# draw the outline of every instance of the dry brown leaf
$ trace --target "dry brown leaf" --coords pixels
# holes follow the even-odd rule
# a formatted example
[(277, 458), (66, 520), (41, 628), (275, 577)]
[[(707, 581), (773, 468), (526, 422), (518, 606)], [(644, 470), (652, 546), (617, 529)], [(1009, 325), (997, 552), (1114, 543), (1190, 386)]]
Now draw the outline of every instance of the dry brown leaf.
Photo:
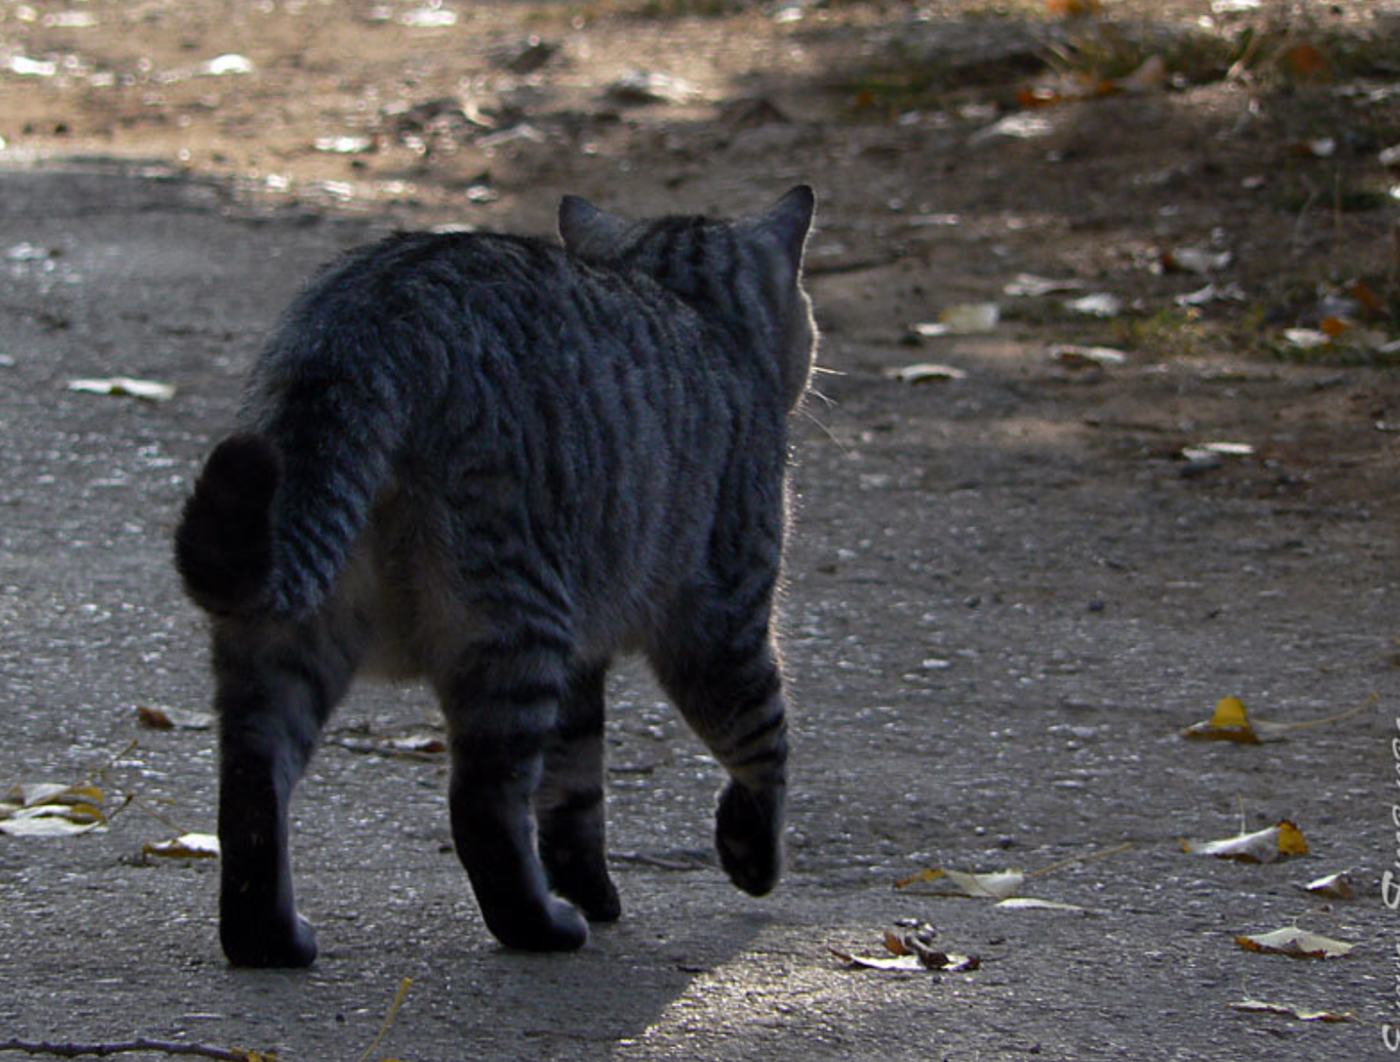
[(1236, 943), (1247, 950), (1263, 953), (1284, 955), (1295, 958), (1322, 959), (1344, 957), (1352, 951), (1355, 945), (1339, 941), (1306, 931), (1294, 926), (1289, 926), (1268, 933), (1236, 936)]

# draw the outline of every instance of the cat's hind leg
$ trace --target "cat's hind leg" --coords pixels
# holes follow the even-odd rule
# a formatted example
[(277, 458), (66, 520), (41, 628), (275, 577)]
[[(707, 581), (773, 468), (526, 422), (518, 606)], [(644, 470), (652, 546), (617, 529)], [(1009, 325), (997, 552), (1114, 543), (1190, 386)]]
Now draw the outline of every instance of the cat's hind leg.
[(734, 884), (755, 896), (771, 891), (781, 874), (781, 838), (786, 789), (787, 733), (781, 675), (766, 610), (737, 615), (729, 602), (712, 602), (709, 608), (698, 594), (686, 599), (683, 618), (672, 625), (665, 643), (648, 653), (659, 679), (687, 721), (730, 775), (717, 808), (715, 839), (722, 866)]
[(317, 951), (313, 929), (295, 910), (289, 849), (288, 807), (292, 790), (310, 758), (322, 726), (344, 691), (354, 670), (356, 660), (315, 621), (308, 626), (286, 624), (258, 629), (238, 622), (217, 627), (213, 648), (220, 732), (220, 778), (218, 824), (221, 851), (220, 936), (225, 955), (233, 965), (260, 967), (304, 967), (315, 959)]
[(590, 922), (612, 922), (621, 915), (620, 902), (606, 865), (604, 801), (604, 683), (607, 665), (577, 670), (570, 677), (560, 711), (545, 751), (543, 778), (535, 796), (539, 850), (551, 888), (577, 905)]
[(587, 923), (571, 903), (552, 895), (536, 842), (534, 799), (544, 773), (545, 749), (567, 691), (570, 646), (544, 631), (520, 630), (473, 644), (438, 686), (449, 730), (452, 765), (449, 797), (454, 840), (488, 929), (507, 947), (548, 952), (577, 949), (587, 941)]

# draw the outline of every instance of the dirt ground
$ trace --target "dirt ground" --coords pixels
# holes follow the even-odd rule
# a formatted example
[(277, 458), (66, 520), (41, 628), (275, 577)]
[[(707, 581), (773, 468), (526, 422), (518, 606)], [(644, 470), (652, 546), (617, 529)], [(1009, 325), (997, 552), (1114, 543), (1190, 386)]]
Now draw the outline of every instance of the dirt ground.
[[(1400, 924), (1379, 883), (1393, 865), (1400, 439), (1400, 174), (1384, 151), (1400, 144), (1400, 3), (1118, 2), (1077, 20), (1058, 13), (1085, 3), (752, 4), (731, 0), (572, 3), (4, 2), (0, 14), (0, 672), (5, 676), (0, 786), (94, 779), (109, 823), (77, 837), (0, 837), (0, 1057), (55, 1058), (18, 1042), (117, 1047), (142, 1036), (173, 1046), (271, 1051), (286, 1062), (353, 1060), (366, 1053), (403, 978), (414, 981), (374, 1059), (1121, 1059), (1390, 1058)], [(257, 341), (301, 279), (332, 254), (396, 227), (460, 225), (546, 233), (563, 192), (634, 212), (755, 210), (800, 180), (820, 197), (809, 267), (826, 371), (795, 427), (796, 522), (784, 610), (797, 759), (786, 882), (764, 901), (735, 893), (707, 850), (716, 772), (638, 668), (620, 668), (611, 693), (610, 843), (626, 913), (575, 956), (504, 953), (486, 935), (450, 846), (440, 752), (391, 747), (392, 736), (435, 734), (422, 691), (361, 687), (299, 790), (295, 851), (302, 908), (318, 924), (323, 955), (308, 973), (230, 971), (216, 947), (214, 863), (144, 854), (144, 845), (214, 826), (210, 730), (142, 727), (137, 706), (202, 711), (209, 696), (202, 628), (169, 569), (168, 533), (197, 463), (228, 420)], [(829, 950), (875, 955), (898, 920), (934, 923), (940, 948), (979, 957), (969, 972), (851, 970)], [(1015, 909), (893, 883), (929, 868), (1036, 871), (1021, 892), (1081, 910)], [(1296, 821), (1312, 852), (1265, 866), (1185, 855), (1179, 840), (1219, 837)], [(1255, 746), (1181, 739), (1226, 694), (1276, 723), (1354, 715)], [(1234, 938), (1294, 925), (1356, 946), (1345, 958), (1297, 959), (1247, 952)], [(174, 385), (168, 402), (73, 392), (72, 379), (121, 375)], [(1331, 1023), (1231, 1008), (1247, 998), (1353, 1018)], [(1354, 900), (1307, 894), (1299, 884), (1346, 870)]]

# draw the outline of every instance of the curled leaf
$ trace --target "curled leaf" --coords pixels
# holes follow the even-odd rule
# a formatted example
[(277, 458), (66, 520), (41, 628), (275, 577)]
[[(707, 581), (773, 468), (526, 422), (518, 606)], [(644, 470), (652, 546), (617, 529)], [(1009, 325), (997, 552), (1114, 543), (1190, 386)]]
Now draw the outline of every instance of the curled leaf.
[(1355, 946), (1291, 926), (1263, 934), (1236, 936), (1236, 943), (1247, 950), (1264, 953), (1284, 955), (1295, 958), (1327, 959), (1347, 956)]
[(1354, 892), (1347, 872), (1339, 872), (1317, 878), (1299, 887), (1306, 892), (1331, 899), (1349, 900), (1354, 898)]
[(74, 379), (69, 382), (68, 390), (105, 395), (131, 397), (151, 401), (165, 402), (174, 398), (176, 391), (173, 386), (161, 382), (123, 377)]
[(1094, 367), (1103, 368), (1122, 365), (1127, 361), (1127, 355), (1122, 351), (1107, 347), (1070, 344), (1058, 344), (1051, 347), (1049, 353), (1052, 359), (1072, 368)]
[(1307, 854), (1309, 849), (1299, 829), (1291, 821), (1283, 820), (1276, 825), (1265, 829), (1208, 842), (1183, 842), (1184, 850), (1191, 854), (1239, 860), (1243, 862), (1268, 863), (1290, 856)]
[(1016, 894), (1026, 879), (1026, 874), (1016, 869), (989, 873), (973, 873), (933, 867), (895, 883), (895, 888), (903, 888), (918, 882), (930, 882), (945, 878), (955, 886), (956, 892), (950, 891), (947, 895), (962, 895), (975, 898), (1005, 899)]
[(201, 859), (218, 857), (221, 851), (218, 837), (204, 833), (186, 833), (170, 840), (143, 844), (143, 855), (170, 858)]
[(1257, 744), (1260, 740), (1249, 722), (1244, 704), (1239, 698), (1228, 696), (1219, 700), (1210, 721), (1194, 724), (1183, 731), (1182, 736), (1189, 739), (1226, 740), (1240, 743)]
[(1012, 896), (1000, 901), (994, 906), (1001, 908), (1020, 910), (1049, 910), (1078, 913), (1082, 912), (1087, 913), (1087, 908), (1074, 904), (1027, 897)]
[(1281, 1014), (1304, 1021), (1319, 1021), (1327, 1023), (1355, 1021), (1355, 1015), (1351, 1012), (1338, 1012), (1304, 1009), (1289, 1005), (1277, 1004), (1251, 999), (1247, 999), (1229, 1004), (1231, 1008), (1239, 1011)]
[(958, 368), (942, 364), (930, 363), (919, 363), (888, 371), (887, 375), (903, 382), (913, 384), (922, 384), (960, 380), (966, 378), (966, 372)]

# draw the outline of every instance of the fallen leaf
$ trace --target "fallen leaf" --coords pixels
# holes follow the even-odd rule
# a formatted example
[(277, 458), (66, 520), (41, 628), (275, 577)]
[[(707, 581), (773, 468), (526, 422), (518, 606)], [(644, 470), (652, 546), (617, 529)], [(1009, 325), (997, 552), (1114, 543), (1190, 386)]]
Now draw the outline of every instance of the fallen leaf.
[(1076, 279), (1056, 279), (1043, 277), (1028, 273), (1019, 273), (1013, 280), (1004, 286), (1003, 291), (1009, 297), (1037, 297), (1057, 293), (1081, 290), (1084, 286), (1082, 282)]
[(1225, 858), (1254, 863), (1270, 863), (1289, 856), (1307, 854), (1309, 849), (1299, 829), (1291, 821), (1284, 820), (1265, 829), (1207, 842), (1182, 842), (1185, 851), (1192, 854)]
[(1049, 354), (1052, 359), (1072, 368), (1096, 367), (1103, 368), (1122, 365), (1127, 362), (1127, 355), (1122, 351), (1106, 347), (1065, 344), (1051, 346)]
[(1225, 740), (1248, 744), (1258, 744), (1260, 739), (1249, 722), (1244, 704), (1239, 698), (1228, 696), (1219, 701), (1210, 720), (1195, 724), (1182, 731), (1182, 736), (1189, 739)]
[(1109, 293), (1095, 293), (1076, 299), (1067, 301), (1064, 305), (1068, 309), (1075, 312), (1091, 316), (1110, 317), (1116, 316), (1122, 312), (1124, 303), (1120, 297)]
[(1307, 1010), (1288, 1005), (1270, 1003), (1252, 999), (1229, 1003), (1232, 1009), (1247, 1012), (1259, 1012), (1281, 1014), (1305, 1021), (1320, 1021), (1326, 1023), (1354, 1021), (1356, 1016), (1351, 1012), (1336, 1012), (1321, 1010)]
[(1355, 946), (1290, 926), (1267, 933), (1236, 936), (1236, 943), (1247, 950), (1271, 954), (1279, 954), (1297, 958), (1325, 959), (1347, 956)]
[(397, 735), (373, 734), (363, 728), (350, 728), (327, 736), (326, 743), (340, 746), (352, 752), (366, 754), (376, 754), (431, 761), (446, 751), (446, 745), (441, 736), (435, 733), (414, 733)]
[(401, 14), (398, 19), (399, 23), (407, 27), (422, 29), (446, 28), (455, 25), (458, 20), (458, 15), (454, 10), (435, 4), (410, 10)]
[(88, 832), (102, 825), (101, 821), (77, 820), (65, 816), (60, 808), (44, 806), (39, 808), (23, 809), (0, 821), (0, 833), (14, 836), (47, 837), (71, 836)]
[(912, 330), (916, 335), (928, 337), (949, 334), (969, 334), (992, 331), (998, 323), (1000, 315), (998, 304), (989, 302), (954, 304), (941, 311), (936, 322), (917, 323)]
[(69, 390), (88, 393), (130, 397), (159, 402), (168, 401), (176, 395), (176, 389), (172, 386), (162, 382), (123, 377), (89, 378), (71, 380), (68, 385)]
[(1214, 252), (1207, 249), (1189, 246), (1176, 248), (1163, 254), (1162, 263), (1164, 268), (1175, 271), (1203, 275), (1226, 268), (1232, 262), (1233, 256), (1229, 251)]
[(1332, 72), (1331, 63), (1315, 45), (1305, 42), (1290, 49), (1285, 56), (1285, 60), (1293, 73), (1301, 78), (1318, 80), (1330, 77)]
[(661, 102), (675, 104), (687, 103), (704, 95), (697, 86), (681, 78), (659, 72), (634, 69), (625, 73), (608, 87), (605, 94), (614, 101), (623, 104), (648, 104)]
[(916, 941), (911, 945), (911, 935), (900, 936), (886, 931), (884, 942), (890, 955), (875, 956), (857, 955), (829, 945), (829, 950), (838, 958), (852, 966), (888, 971), (913, 972), (969, 972), (980, 968), (980, 956), (947, 952)]
[(995, 907), (1019, 910), (1049, 910), (1069, 912), (1087, 912), (1087, 908), (1079, 905), (1055, 901), (1044, 900), (1030, 897), (1011, 896), (998, 902)]
[(1320, 877), (1298, 887), (1304, 891), (1331, 899), (1349, 900), (1354, 898), (1354, 894), (1347, 871)]
[(254, 69), (254, 64), (246, 57), (239, 54), (230, 53), (221, 55), (204, 63), (200, 68), (200, 73), (209, 76), (242, 75), (251, 73)]
[(889, 971), (923, 971), (928, 969), (916, 955), (888, 956), (862, 956), (844, 952), (835, 947), (829, 947), (831, 953), (849, 965), (866, 968)]
[(1329, 726), (1362, 713), (1379, 699), (1379, 695), (1373, 693), (1355, 707), (1320, 718), (1293, 722), (1284, 722), (1258, 719), (1250, 721), (1243, 704), (1237, 697), (1226, 697), (1219, 702), (1210, 721), (1195, 724), (1182, 731), (1182, 737), (1197, 739), (1229, 740), (1248, 744), (1284, 740), (1289, 732)]
[(314, 149), (319, 152), (338, 154), (363, 154), (373, 151), (375, 144), (373, 137), (367, 136), (359, 136), (342, 135), (338, 136), (316, 138), (313, 142)]
[(948, 365), (933, 363), (918, 363), (899, 368), (888, 370), (886, 375), (903, 382), (913, 384), (924, 384), (965, 379), (967, 375), (965, 371)]
[(1239, 284), (1231, 282), (1222, 286), (1212, 282), (1195, 291), (1175, 296), (1173, 301), (1178, 305), (1184, 307), (1196, 307), (1205, 306), (1215, 302), (1245, 302), (1248, 298), (1247, 294)]
[(1283, 337), (1290, 344), (1300, 349), (1311, 349), (1329, 344), (1332, 340), (1326, 333), (1320, 330), (1305, 328), (1292, 328), (1283, 330)]
[(200, 730), (209, 729), (214, 724), (214, 717), (211, 713), (180, 709), (166, 706), (144, 705), (137, 705), (136, 710), (139, 723), (147, 728), (160, 730), (177, 729), (187, 729)]
[(144, 844), (142, 850), (144, 855), (167, 858), (202, 859), (219, 857), (221, 849), (217, 836), (205, 833), (187, 833), (169, 840)]
[(946, 895), (962, 895), (977, 898), (1005, 899), (1016, 894), (1026, 879), (1024, 872), (1015, 869), (988, 873), (972, 873), (933, 867), (895, 883), (895, 888), (903, 888), (918, 882), (930, 882), (945, 878), (959, 890)]
[(1184, 447), (1181, 452), (1182, 457), (1191, 461), (1200, 461), (1214, 458), (1251, 456), (1255, 451), (1251, 444), (1223, 441), (1212, 441)]

